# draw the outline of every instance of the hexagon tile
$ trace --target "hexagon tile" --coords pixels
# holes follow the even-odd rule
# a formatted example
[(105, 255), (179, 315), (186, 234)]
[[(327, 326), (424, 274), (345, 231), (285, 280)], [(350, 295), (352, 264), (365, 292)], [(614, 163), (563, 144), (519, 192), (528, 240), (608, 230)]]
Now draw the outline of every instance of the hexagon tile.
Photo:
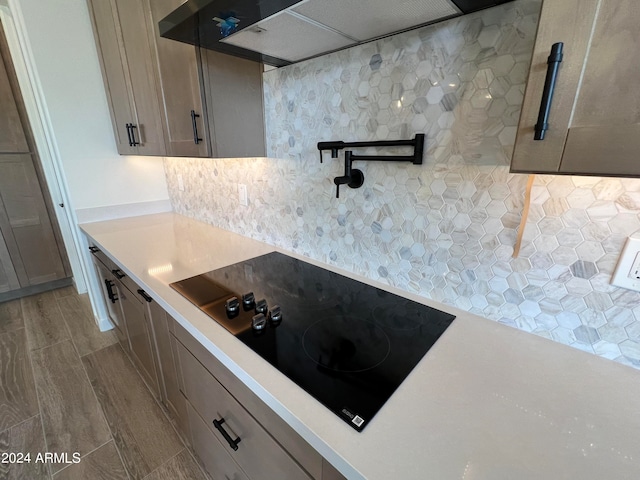
[[(609, 281), (626, 236), (640, 233), (640, 179), (606, 179), (593, 177), (537, 176), (532, 193), (532, 203), (519, 258), (512, 258), (527, 177), (507, 172), (536, 29), (540, 0), (520, 0), (269, 72), (263, 75), (268, 158), (222, 159), (166, 158), (165, 167), (171, 200), (175, 211), (346, 269), (595, 354), (640, 368), (640, 294), (610, 286)], [(362, 189), (343, 188), (337, 200), (332, 179), (342, 174), (342, 161), (328, 158), (320, 165), (316, 145), (318, 141), (412, 138), (415, 133), (427, 134), (425, 165), (362, 162), (356, 166), (366, 174)], [(236, 200), (238, 179), (249, 187), (249, 207), (240, 206)], [(185, 191), (178, 190), (177, 174), (183, 176)]]

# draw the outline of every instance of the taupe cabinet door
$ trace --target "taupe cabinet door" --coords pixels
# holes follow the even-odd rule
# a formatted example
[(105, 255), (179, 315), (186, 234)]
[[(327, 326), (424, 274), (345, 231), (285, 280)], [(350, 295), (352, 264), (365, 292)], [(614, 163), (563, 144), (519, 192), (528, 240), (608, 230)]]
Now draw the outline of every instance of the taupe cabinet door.
[(158, 356), (158, 362), (160, 370), (160, 392), (162, 401), (176, 418), (180, 418), (184, 417), (184, 407), (181, 397), (177, 370), (171, 343), (170, 323), (175, 321), (155, 302), (150, 302), (149, 307), (156, 349)]
[(213, 157), (261, 157), (266, 156), (263, 105), (262, 74), (263, 64), (209, 50), (202, 49), (201, 51), (209, 117), (209, 128), (211, 133)]
[(3, 236), (0, 232), (0, 293), (2, 293), (20, 288), (20, 285)]
[(109, 0), (88, 1), (92, 14), (95, 37), (112, 121), (118, 153), (123, 154), (137, 154), (137, 148), (131, 145), (128, 124), (136, 122), (132, 108), (133, 101), (127, 73), (121, 59), (120, 32), (114, 17), (114, 4)]
[[(182, 4), (184, 0), (145, 0), (145, 6), (149, 9), (148, 16), (151, 21), (148, 27), (151, 40), (155, 46), (158, 63), (159, 79), (161, 91), (161, 104), (164, 110), (167, 155), (174, 156), (205, 157), (210, 155), (210, 141), (208, 131), (207, 118), (203, 96), (204, 91), (199, 70), (200, 61), (199, 52), (194, 46), (160, 37), (158, 22)], [(196, 116), (192, 118), (192, 110)]]
[(13, 262), (21, 286), (25, 287), (67, 277), (57, 244), (33, 162), (31, 154), (0, 155), (0, 228)]
[(88, 0), (92, 13), (95, 35), (119, 153), (123, 154), (166, 155), (157, 81), (155, 71), (156, 60), (147, 34), (144, 4), (143, 0)]
[[(634, 0), (544, 0), (511, 166), (512, 172), (555, 173), (630, 176), (640, 175), (638, 156), (640, 149), (640, 90), (637, 85), (640, 75), (640, 10)], [(547, 68), (547, 61), (552, 43), (564, 42), (564, 57), (560, 66), (549, 118), (549, 129), (544, 140), (533, 140)]]
[(156, 368), (155, 351), (152, 342), (151, 326), (146, 307), (134, 292), (132, 293), (125, 287), (118, 282), (118, 289), (129, 338), (132, 357), (138, 368), (155, 396), (159, 398), (159, 388)]
[[(29, 149), (20, 118), (18, 109), (11, 86), (3, 53), (0, 48), (0, 153), (28, 153)], [(2, 29), (0, 24), (0, 35), (2, 35)]]

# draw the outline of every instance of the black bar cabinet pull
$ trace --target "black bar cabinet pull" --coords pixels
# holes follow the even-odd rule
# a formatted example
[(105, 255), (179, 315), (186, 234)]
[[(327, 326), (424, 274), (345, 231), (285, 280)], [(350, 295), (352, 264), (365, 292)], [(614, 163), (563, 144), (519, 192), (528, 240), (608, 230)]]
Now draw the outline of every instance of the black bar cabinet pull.
[(231, 448), (235, 451), (238, 450), (238, 445), (241, 441), (240, 437), (238, 437), (234, 440), (226, 431), (222, 425), (226, 422), (222, 416), (220, 420), (213, 420), (213, 425), (221, 434), (228, 443)]
[(136, 140), (135, 136), (135, 132), (134, 129), (138, 130), (137, 129), (137, 125), (131, 124), (130, 123), (131, 134), (131, 138), (132, 142), (131, 146), (135, 146), (140, 145), (140, 142)]
[(197, 146), (202, 140), (202, 138), (199, 138), (198, 133), (196, 118), (198, 118), (201, 116), (198, 114), (196, 114), (195, 110), (191, 110), (192, 128), (193, 128), (194, 142)]
[(133, 124), (127, 123), (126, 126), (128, 138), (129, 145), (130, 147), (133, 146), (132, 134), (131, 125)]
[(94, 246), (90, 246), (89, 248), (90, 252), (95, 254), (96, 253), (100, 251), (98, 247)]
[(150, 303), (153, 299), (142, 289), (138, 289), (137, 291), (144, 299), (146, 301)]
[(551, 52), (547, 62), (548, 66), (538, 118), (535, 128), (534, 140), (544, 140), (545, 134), (549, 127), (548, 121), (557, 77), (560, 64), (563, 58), (563, 42), (559, 42), (552, 45)]
[(108, 298), (110, 299), (112, 303), (116, 303), (117, 299), (118, 299), (115, 293), (113, 292), (114, 282), (108, 279), (104, 280), (107, 290)]
[(121, 279), (125, 277), (126, 275), (119, 269), (115, 269), (113, 270), (112, 271), (113, 275), (116, 276), (117, 279)]

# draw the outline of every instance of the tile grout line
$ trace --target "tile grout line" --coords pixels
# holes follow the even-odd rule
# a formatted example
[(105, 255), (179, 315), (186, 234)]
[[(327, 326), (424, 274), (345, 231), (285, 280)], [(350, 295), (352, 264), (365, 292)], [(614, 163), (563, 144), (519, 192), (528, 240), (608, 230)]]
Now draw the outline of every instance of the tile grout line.
[[(107, 426), (117, 454), (120, 460), (126, 474), (130, 480), (131, 476), (125, 462), (119, 447), (113, 436), (113, 433), (101, 403), (98, 397), (94, 387), (89, 378), (89, 376), (82, 358), (86, 357), (97, 352), (105, 348), (109, 348), (116, 344), (122, 351), (122, 348), (118, 341), (116, 343), (102, 348), (93, 352), (88, 353), (82, 357), (80, 357), (80, 361), (84, 372), (86, 377), (89, 381), (89, 383), (100, 408), (102, 415)], [(128, 357), (125, 352), (125, 356)]]
[[(29, 352), (42, 350), (49, 347), (59, 344), (67, 340), (72, 340), (71, 334), (58, 303), (58, 300), (53, 293), (53, 297), (55, 301), (55, 305), (59, 312), (64, 324), (65, 330), (68, 336), (68, 338), (55, 342), (51, 344), (42, 346), (37, 348), (31, 349), (30, 343), (31, 342), (27, 341), (27, 345)], [(20, 298), (21, 311), (23, 318), (23, 323), (26, 330), (27, 340), (29, 340), (30, 332), (26, 325), (24, 302), (26, 302), (26, 299), (32, 297), (39, 296), (52, 291), (49, 291), (38, 294), (30, 296)]]
[(11, 430), (12, 429), (21, 425), (31, 420), (40, 414), (40, 412), (38, 412), (30, 417), (26, 418), (15, 424), (8, 427), (1, 431), (0, 430), (0, 435)]
[[(160, 409), (162, 414), (170, 425), (183, 447), (178, 453), (164, 462), (151, 472), (142, 478), (146, 478), (161, 467), (168, 463), (168, 461), (174, 458), (185, 450), (192, 456), (188, 446), (178, 432), (172, 420), (166, 411), (160, 400), (155, 397), (147, 384), (142, 377), (137, 367), (128, 354), (117, 341), (116, 343), (102, 348), (102, 349), (87, 354), (80, 358), (83, 358), (93, 353), (95, 353), (104, 349), (113, 347), (113, 345), (117, 345), (123, 353), (128, 362), (130, 363), (137, 375), (138, 379), (150, 393), (154, 402)], [(130, 475), (117, 444), (114, 438), (114, 443), (116, 450), (129, 477)], [(199, 465), (197, 466), (202, 470)]]
[[(93, 385), (90, 379), (84, 363), (71, 334), (70, 329), (65, 316), (58, 302), (58, 298), (56, 298), (56, 305), (59, 310), (67, 331), (70, 336), (71, 343), (77, 358), (80, 363), (82, 371), (86, 380), (87, 380), (96, 402), (99, 407), (101, 416), (108, 429), (110, 439), (105, 444), (109, 441), (113, 441), (116, 450), (128, 477), (130, 477), (122, 458), (121, 454), (116, 442), (110, 425), (106, 417), (104, 410)], [(96, 450), (95, 449), (88, 453), (85, 456)], [(86, 355), (88, 355), (95, 352), (91, 352)]]
[[(151, 391), (149, 387), (142, 377), (137, 367), (128, 354), (122, 347), (118, 341), (115, 344), (104, 347), (102, 349), (87, 354), (80, 358), (83, 358), (106, 348), (110, 348), (117, 344), (127, 360), (132, 366), (138, 377), (138, 379), (151, 394), (153, 400), (160, 410), (163, 416), (167, 421), (176, 435), (183, 447), (178, 453), (164, 462), (143, 478), (146, 478), (154, 472), (166, 464), (181, 453), (186, 450), (192, 459), (193, 457), (189, 445), (184, 441), (168, 412), (162, 404), (160, 399), (156, 398)], [(119, 456), (124, 466), (128, 476), (130, 476), (122, 457), (120, 450), (114, 438), (114, 445)], [(197, 460), (196, 463), (199, 469), (202, 473), (202, 468)], [(206, 474), (204, 478), (208, 478)]]
[[(205, 478), (211, 478), (209, 474), (202, 466), (200, 461), (196, 457), (194, 453), (192, 452), (191, 447), (183, 437), (170, 413), (163, 404), (161, 400), (154, 397), (154, 400), (159, 407), (161, 411), (165, 418), (171, 426), (171, 427), (176, 434), (179, 441), (183, 444), (184, 448), (183, 450), (186, 450), (190, 457), (195, 463), (201, 473), (203, 473)], [(164, 462), (161, 466), (167, 463), (168, 462)]]
[[(100, 408), (100, 413), (106, 424), (109, 431), (108, 439), (101, 445), (80, 457), (84, 459), (112, 441), (124, 470), (127, 478), (131, 479), (132, 475), (126, 466), (121, 449), (116, 443), (111, 426), (108, 421), (96, 389), (92, 383), (83, 358), (117, 344), (119, 348), (137, 373), (138, 380), (151, 392), (153, 399), (162, 412), (162, 416), (169, 422), (182, 447), (176, 454), (169, 458), (144, 477), (149, 477), (181, 454), (186, 450), (189, 457), (194, 460), (198, 470), (208, 479), (208, 474), (204, 471), (199, 461), (195, 459), (188, 442), (183, 439), (176, 426), (170, 413), (163, 405), (161, 399), (156, 397), (142, 377), (139, 370), (129, 355), (124, 350), (118, 341), (81, 356), (75, 339), (71, 334), (71, 327), (69, 323), (69, 315), (78, 311), (74, 308), (70, 309), (65, 316), (60, 303), (70, 296), (66, 296), (61, 298), (55, 297), (55, 307), (60, 315), (63, 325), (57, 325), (65, 330), (69, 337), (53, 343), (30, 351), (27, 335), (25, 334), (26, 352), (33, 373), (35, 371), (33, 353), (58, 345), (69, 340), (76, 355), (75, 359), (80, 361), (85, 377), (88, 381), (94, 396)], [(55, 435), (47, 439), (43, 413), (43, 398), (41, 398), (43, 391), (38, 391), (38, 385), (42, 385), (33, 374), (33, 381), (36, 388), (36, 395), (38, 411), (43, 439), (43, 444), (46, 452), (50, 448), (49, 443), (56, 439)], [(48, 479), (52, 480), (61, 472), (67, 469), (71, 464), (62, 466), (59, 470), (53, 470), (61, 464), (47, 464), (43, 475)], [(23, 302), (20, 302), (20, 317), (22, 321), (22, 328), (28, 335), (29, 331), (26, 327), (26, 311), (22, 306)], [(33, 416), (20, 422), (17, 426), (33, 418)], [(81, 380), (82, 374), (77, 378)], [(41, 372), (41, 368), (36, 371)], [(6, 430), (10, 430), (13, 426)]]
[[(29, 349), (28, 330), (27, 328), (25, 338), (27, 352), (31, 366), (32, 373), (35, 390), (36, 398), (38, 405), (38, 410), (40, 417), (40, 424), (43, 438), (43, 442), (46, 450), (48, 453), (48, 445), (44, 423), (44, 418), (41, 399), (38, 388), (38, 383), (36, 379), (35, 371), (32, 353), (33, 351)], [(51, 466), (48, 462), (46, 465), (49, 479), (53, 479), (53, 475)], [(23, 307), (21, 298), (21, 305), (23, 321), (26, 327), (25, 309)]]
[[(81, 460), (84, 459), (101, 448), (108, 444), (108, 443), (113, 441), (113, 439), (110, 439), (106, 441), (106, 442), (92, 450), (84, 455), (81, 456)], [(75, 464), (69, 464), (57, 471), (53, 474), (54, 477), (65, 470), (74, 465)]]
[(64, 325), (67, 333), (76, 353), (78, 356), (78, 358), (80, 358), (70, 329), (65, 316), (59, 304), (59, 299), (54, 295), (56, 307), (57, 308)]
[(157, 468), (150, 472), (144, 477), (141, 479), (143, 480), (148, 478), (155, 472), (167, 464), (172, 460), (181, 454), (186, 450), (186, 447), (182, 446), (184, 447), (177, 453), (158, 466)]
[[(119, 459), (123, 467), (125, 473), (128, 479), (132, 479), (128, 469), (127, 468), (124, 459), (120, 450), (120, 449), (115, 441), (115, 439), (113, 439), (114, 447), (118, 456)], [(111, 433), (111, 428), (110, 430), (110, 435)]]
[[(59, 303), (60, 300), (64, 300), (72, 295), (69, 295), (61, 298), (56, 298), (56, 303), (60, 312), (70, 339), (74, 345), (76, 352), (80, 358), (82, 358), (89, 354), (94, 353), (110, 345), (106, 345), (96, 350), (90, 351), (81, 356), (74, 336), (72, 333), (71, 327), (63, 310)], [(115, 342), (111, 344), (119, 343), (117, 337), (114, 333)], [(109, 332), (113, 332), (113, 330), (109, 330), (111, 331), (100, 332), (100, 334), (108, 334)], [(81, 294), (75, 294), (75, 297), (79, 298)], [(81, 311), (78, 313), (82, 313)]]
[(64, 339), (59, 341), (48, 345), (30, 350), (29, 349), (30, 354), (32, 352), (38, 352), (51, 347), (56, 346), (67, 341), (68, 341), (72, 340), (70, 338), (66, 338)]

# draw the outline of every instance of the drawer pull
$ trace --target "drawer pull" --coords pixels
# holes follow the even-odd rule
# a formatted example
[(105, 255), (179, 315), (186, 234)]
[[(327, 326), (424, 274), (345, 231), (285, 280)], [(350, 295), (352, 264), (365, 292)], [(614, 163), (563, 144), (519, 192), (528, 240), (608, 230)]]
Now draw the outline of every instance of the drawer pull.
[(228, 443), (231, 448), (235, 451), (238, 450), (238, 444), (242, 440), (238, 436), (234, 441), (227, 432), (222, 425), (226, 422), (222, 416), (220, 420), (213, 420), (213, 425), (221, 434)]
[(107, 291), (108, 298), (112, 301), (111, 302), (115, 304), (118, 299), (116, 295), (113, 290), (114, 284), (114, 282), (108, 279), (104, 280)]
[(113, 270), (112, 271), (113, 275), (115, 275), (117, 279), (121, 279), (127, 276), (119, 269), (115, 269)]
[(142, 289), (138, 289), (137, 292), (140, 296), (142, 296), (144, 300), (150, 303), (153, 300), (151, 296), (150, 296)]

